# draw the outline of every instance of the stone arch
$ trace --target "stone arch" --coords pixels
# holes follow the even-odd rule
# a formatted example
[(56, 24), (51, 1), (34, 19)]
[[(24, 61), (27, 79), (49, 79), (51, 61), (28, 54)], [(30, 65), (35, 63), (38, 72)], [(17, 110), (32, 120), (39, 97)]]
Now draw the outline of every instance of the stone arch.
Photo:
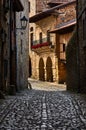
[(45, 78), (44, 65), (44, 63), (43, 58), (40, 58), (39, 63), (39, 80), (44, 81), (45, 79)]
[(31, 58), (29, 56), (29, 77), (33, 76), (32, 75), (32, 67)]
[(47, 58), (46, 67), (46, 80), (50, 82), (53, 82), (53, 76), (52, 65), (52, 61), (50, 57)]

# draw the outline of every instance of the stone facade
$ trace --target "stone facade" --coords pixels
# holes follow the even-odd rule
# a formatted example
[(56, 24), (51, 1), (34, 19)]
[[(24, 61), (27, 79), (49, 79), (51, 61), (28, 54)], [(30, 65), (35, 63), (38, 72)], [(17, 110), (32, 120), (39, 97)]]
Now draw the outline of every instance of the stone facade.
[(24, 8), (24, 10), (22, 12), (16, 13), (16, 20), (17, 18), (16, 25), (16, 29), (17, 27), (16, 33), (17, 41), (16, 39), (17, 44), (16, 49), (17, 47), (17, 52), (15, 53), (17, 53), (16, 57), (17, 55), (16, 61), (17, 59), (17, 84), (18, 90), (25, 88), (28, 86), (28, 81), (27, 83), (28, 75), (29, 65), (28, 56), (29, 46), (28, 42), (29, 44), (28, 37), (28, 26), (29, 28), (28, 23), (29, 23), (28, 21), (27, 26), (25, 30), (19, 28), (21, 28), (21, 23), (20, 19), (24, 16), (29, 20), (28, 18), (29, 6), (29, 1), (27, 0), (21, 0), (22, 4)]
[(52, 7), (54, 7), (61, 4), (62, 3), (64, 3), (69, 2), (74, 0), (35, 0), (36, 2), (36, 13), (39, 13), (48, 9)]
[[(8, 45), (8, 22), (7, 24), (8, 17), (7, 16), (9, 12), (8, 8), (5, 3), (5, 1), (1, 0), (0, 3), (0, 7), (1, 5), (0, 10), (0, 90), (4, 92), (8, 91), (7, 90), (7, 86), (8, 86), (7, 82), (9, 81), (8, 68), (8, 56), (9, 52)], [(9, 3), (8, 4), (9, 6)]]
[(79, 59), (78, 57), (78, 63), (79, 77), (78, 76), (79, 80), (79, 87), (78, 87), (80, 92), (86, 92), (86, 33), (85, 35), (86, 31), (86, 1), (85, 0), (81, 1), (82, 0), (77, 0), (77, 22), (78, 20), (77, 27), (77, 34), (78, 32), (77, 37), (78, 51), (78, 55)]
[(16, 38), (15, 31), (16, 33), (16, 28), (15, 23), (16, 25), (16, 19), (15, 15), (17, 11), (18, 11), (18, 12), (23, 10), (23, 8), (20, 1), (18, 0), (13, 1), (11, 0), (1, 0), (0, 3), (0, 7), (1, 5), (0, 10), (0, 84), (1, 82), (0, 87), (0, 91), (3, 91), (3, 93), (8, 93), (12, 94), (17, 90), (16, 83)]
[(72, 37), (68, 43), (67, 49), (66, 52), (67, 57), (66, 60), (67, 58), (66, 62), (67, 61), (66, 65), (67, 73), (67, 81), (66, 79), (67, 86), (67, 90), (78, 92), (79, 81), (78, 76), (79, 78), (79, 74), (78, 71), (79, 73), (77, 66), (77, 39), (76, 41), (77, 36), (76, 29)]
[[(63, 43), (67, 44), (71, 36), (72, 36), (73, 29), (69, 24), (70, 28), (65, 29), (65, 27), (62, 28), (64, 29), (59, 29), (59, 32), (56, 27), (60, 25), (61, 24), (65, 23), (72, 20), (76, 18), (75, 7), (76, 6), (75, 2), (71, 4), (69, 4), (58, 9), (54, 9), (56, 10), (52, 12), (51, 15), (47, 15), (47, 17), (43, 18), (42, 17), (42, 16), (39, 12), (39, 16), (37, 18), (41, 16), (40, 20), (36, 20), (35, 25), (35, 30), (30, 30), (30, 37), (29, 41), (30, 45), (30, 51), (29, 55), (30, 57), (31, 71), (32, 69), (30, 76), (37, 79), (42, 80), (51, 81), (52, 83), (52, 81), (60, 83), (60, 80), (62, 84), (63, 83), (65, 82), (66, 73), (65, 71), (65, 67), (63, 63), (59, 63), (61, 62), (60, 57), (60, 52), (62, 47), (60, 46), (61, 44), (59, 43)], [(65, 12), (64, 14), (60, 15), (58, 15), (58, 13), (62, 13)], [(31, 40), (33, 34), (33, 43)], [(32, 26), (32, 23), (30, 23), (30, 26)], [(42, 40), (42, 44), (41, 42), (40, 40)], [(47, 13), (47, 12), (48, 11), (44, 12)], [(63, 79), (60, 78), (63, 77)], [(63, 80), (64, 78), (64, 81), (62, 81)], [(72, 16), (71, 14), (72, 12)], [(63, 55), (65, 55), (64, 53)], [(62, 64), (62, 68), (61, 66)], [(56, 11), (58, 12), (55, 12)], [(48, 38), (50, 39), (47, 39)]]
[[(0, 91), (1, 89), (1, 34), (0, 36)], [(0, 20), (1, 18), (1, 12), (2, 14), (1, 10), (2, 6), (2, 1), (0, 1)], [(1, 32), (1, 27), (2, 29), (1, 23), (1, 19), (0, 22), (0, 34)]]
[(56, 48), (55, 52), (58, 59), (58, 82), (61, 83), (65, 83), (66, 81), (66, 75), (67, 77), (66, 68), (66, 49), (69, 41), (73, 33), (74, 27), (75, 29), (76, 17), (76, 9), (75, 11), (76, 2), (72, 2), (71, 4), (65, 6), (60, 9), (59, 10), (60, 14), (62, 11), (63, 13), (57, 17), (56, 21), (57, 21), (55, 25), (57, 28), (58, 29), (53, 29), (55, 30), (51, 31), (51, 33), (55, 33), (56, 35)]

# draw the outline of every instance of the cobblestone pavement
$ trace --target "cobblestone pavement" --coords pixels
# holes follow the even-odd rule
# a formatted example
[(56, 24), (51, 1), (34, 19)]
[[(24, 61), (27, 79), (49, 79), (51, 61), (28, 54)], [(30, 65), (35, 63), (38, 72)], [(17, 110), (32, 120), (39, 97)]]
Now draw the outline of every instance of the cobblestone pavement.
[(0, 100), (0, 130), (86, 130), (86, 95), (76, 94), (70, 93), (65, 91), (65, 86), (58, 85), (51, 83), (42, 83), (44, 82), (30, 80), (31, 83), (33, 88), (32, 90), (25, 90), (15, 96), (7, 96), (5, 100)]

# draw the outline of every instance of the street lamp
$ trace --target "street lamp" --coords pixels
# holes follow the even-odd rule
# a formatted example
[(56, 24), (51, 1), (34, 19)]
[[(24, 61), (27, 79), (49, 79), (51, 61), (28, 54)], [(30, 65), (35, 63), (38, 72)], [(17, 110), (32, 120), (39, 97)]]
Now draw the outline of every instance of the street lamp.
[(26, 29), (28, 20), (24, 15), (20, 20), (21, 22), (21, 28), (15, 28), (18, 29)]
[(28, 20), (24, 15), (20, 20), (21, 22), (21, 27), (22, 29), (26, 29)]

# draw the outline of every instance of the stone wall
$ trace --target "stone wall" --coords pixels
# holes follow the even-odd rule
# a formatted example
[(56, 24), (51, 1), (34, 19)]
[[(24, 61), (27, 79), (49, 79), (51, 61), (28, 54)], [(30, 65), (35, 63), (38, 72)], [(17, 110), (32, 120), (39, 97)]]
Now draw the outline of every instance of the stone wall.
[[(17, 41), (16, 39), (17, 49), (17, 84), (18, 90), (23, 89), (21, 88), (26, 88), (28, 85), (27, 81), (29, 74), (28, 75), (29, 71), (28, 73), (29, 69), (29, 53), (28, 55), (29, 47), (29, 43), (28, 38), (29, 34), (28, 29), (29, 31), (29, 27), (28, 23), (30, 22), (27, 22), (27, 26), (25, 30), (17, 29), (16, 32)], [(29, 10), (29, 6), (28, 2), (30, 1), (26, 0), (21, 0), (22, 6), (23, 4), (24, 9), (23, 11), (16, 14), (17, 21), (16, 22), (16, 28), (21, 28), (20, 18), (24, 17), (22, 16), (26, 16), (26, 17), (29, 21), (28, 16)]]
[[(1, 89), (1, 34), (0, 36), (0, 91)], [(1, 32), (1, 5), (2, 5), (0, 0), (0, 34)]]
[(29, 17), (30, 17), (36, 14), (36, 0), (33, 0), (33, 3), (32, 0), (29, 0), (30, 4), (30, 8)]
[(8, 27), (7, 23), (8, 17), (7, 16), (8, 12), (7, 8), (4, 8), (4, 4), (6, 4), (1, 0), (0, 3), (0, 84), (1, 82), (0, 86), (2, 91), (6, 92), (7, 90), (7, 80), (9, 79), (8, 72), (8, 63), (7, 65), (8, 59)]
[(80, 75), (79, 74), (80, 85), (79, 86), (80, 92), (86, 92), (86, 38), (84, 38), (86, 31), (85, 27), (86, 29), (86, 10), (85, 12), (86, 5), (86, 1), (84, 0), (82, 1), (78, 0), (77, 4), (78, 2), (78, 13), (77, 11), (78, 17), (77, 31), (78, 33), (77, 38), (77, 42), (79, 46), (78, 45), (79, 49), (79, 65), (80, 63), (79, 67), (79, 71)]
[[(77, 25), (76, 30), (71, 40), (69, 41), (67, 49), (67, 89), (70, 90), (80, 92), (86, 93), (86, 39), (84, 39), (84, 36), (86, 31), (86, 29), (84, 33), (84, 29), (86, 28), (86, 14), (85, 10), (86, 6), (86, 2), (85, 0), (81, 1), (82, 0), (77, 0), (77, 21), (78, 21)], [(85, 19), (85, 24), (84, 22)]]
[[(32, 48), (30, 55), (32, 67), (31, 70), (32, 68), (32, 75), (31, 77), (36, 79), (40, 79), (40, 76), (39, 75), (41, 70), (40, 70), (41, 68), (39, 67), (40, 61), (41, 57), (44, 63), (44, 78), (45, 76), (44, 80), (47, 80), (47, 71), (48, 71), (50, 70), (47, 70), (46, 65), (47, 67), (47, 61), (48, 57), (50, 57), (52, 64), (52, 65), (53, 81), (57, 81), (58, 80), (58, 76), (56, 68), (57, 60), (55, 54), (55, 50), (54, 52), (56, 42), (55, 41), (55, 34), (50, 34), (52, 43), (53, 46), (54, 44), (54, 46), (53, 50), (52, 47), (50, 50), (49, 46), (42, 47), (42, 48), (35, 49), (33, 50)], [(53, 29), (55, 24), (55, 18), (53, 16), (49, 16), (51, 17), (48, 17), (37, 22), (36, 21), (35, 27), (36, 25), (35, 30), (37, 32), (34, 32), (34, 41), (37, 40), (39, 40), (39, 35), (41, 31), (42, 33), (42, 38), (46, 38), (47, 36), (47, 31)], [(51, 20), (52, 18), (52, 22)]]
[[(32, 54), (30, 58), (31, 58), (32, 72), (32, 76), (31, 77), (36, 79), (40, 79), (40, 74), (39, 76), (41, 69), (42, 71), (42, 66), (44, 69), (44, 80), (47, 81), (47, 68), (48, 66), (47, 65), (51, 64), (47, 62), (49, 61), (48, 60), (49, 58), (52, 65), (50, 66), (53, 68), (51, 68), (53, 75), (53, 81), (57, 81), (58, 80), (57, 75), (56, 67), (57, 63), (57, 59), (55, 55), (55, 53), (48, 51), (46, 54), (46, 51), (43, 55), (43, 53), (39, 55), (36, 53)], [(49, 49), (45, 47), (44, 47), (44, 49)], [(42, 60), (44, 62), (41, 62), (41, 58)], [(50, 74), (49, 76), (51, 76)]]
[(75, 31), (73, 35), (68, 44), (66, 53), (67, 65), (66, 63), (67, 73), (67, 81), (66, 79), (67, 86), (67, 90), (76, 91), (78, 91), (78, 87), (79, 83), (78, 78), (79, 75), (77, 65), (77, 60), (78, 56), (76, 55), (78, 55), (77, 50), (77, 39), (76, 41), (77, 36), (77, 32)]
[[(66, 78), (66, 72), (65, 65), (62, 65), (59, 59), (60, 59), (58, 53), (60, 53), (60, 45), (58, 50), (58, 47), (57, 47), (59, 43), (65, 43), (67, 44), (72, 34), (72, 31), (69, 30), (69, 32), (62, 30), (62, 35), (61, 32), (56, 32), (61, 34), (58, 35), (58, 36), (54, 33), (55, 34), (51, 33), (50, 35), (52, 40), (52, 44), (54, 48), (52, 49), (51, 50), (49, 46), (47, 46), (31, 50), (31, 44), (29, 41), (30, 47), (30, 54), (29, 52), (31, 64), (32, 65), (31, 70), (31, 77), (38, 79), (40, 79), (40, 68), (39, 63), (40, 65), (40, 60), (41, 58), (41, 63), (43, 63), (44, 69), (44, 73), (42, 69), (42, 73), (43, 72), (45, 77), (44, 80), (47, 80), (47, 75), (49, 71), (51, 73), (49, 69), (47, 69), (47, 60), (48, 62), (50, 56), (52, 63), (53, 82), (54, 81), (61, 83), (59, 82), (60, 80), (63, 84)], [(32, 26), (34, 30), (28, 34), (30, 34), (33, 33), (34, 37), (33, 41), (39, 40), (39, 35), (41, 31), (42, 33), (42, 38), (46, 38), (47, 37), (47, 33), (48, 29), (50, 31), (57, 28), (55, 27), (62, 23), (67, 22), (71, 20), (76, 18), (76, 14), (75, 7), (76, 3), (74, 3), (67, 6), (60, 8), (62, 9), (56, 10), (60, 13), (62, 13), (62, 14), (58, 16), (52, 15), (45, 18), (41, 19), (34, 24), (30, 23), (30, 27)], [(33, 9), (34, 11), (35, 7), (32, 7), (32, 11), (34, 15)], [(50, 69), (50, 66), (49, 67)]]
[[(70, 24), (67, 25), (67, 26), (69, 25), (69, 28), (63, 27), (64, 26), (66, 22), (74, 20), (76, 19), (76, 11), (75, 9), (76, 3), (73, 3), (71, 4), (61, 8), (60, 10), (59, 8), (59, 13), (63, 13), (62, 14), (58, 16), (56, 21), (56, 25), (58, 28), (58, 30), (56, 34), (56, 39), (57, 37), (56, 44), (56, 54), (58, 58), (58, 83), (65, 83), (66, 81), (67, 74), (66, 73), (66, 48), (70, 39), (72, 36), (72, 35), (75, 25), (74, 26), (70, 26)], [(59, 28), (62, 27), (62, 29)], [(65, 45), (65, 47), (62, 46)], [(70, 23), (72, 22), (68, 22)]]

